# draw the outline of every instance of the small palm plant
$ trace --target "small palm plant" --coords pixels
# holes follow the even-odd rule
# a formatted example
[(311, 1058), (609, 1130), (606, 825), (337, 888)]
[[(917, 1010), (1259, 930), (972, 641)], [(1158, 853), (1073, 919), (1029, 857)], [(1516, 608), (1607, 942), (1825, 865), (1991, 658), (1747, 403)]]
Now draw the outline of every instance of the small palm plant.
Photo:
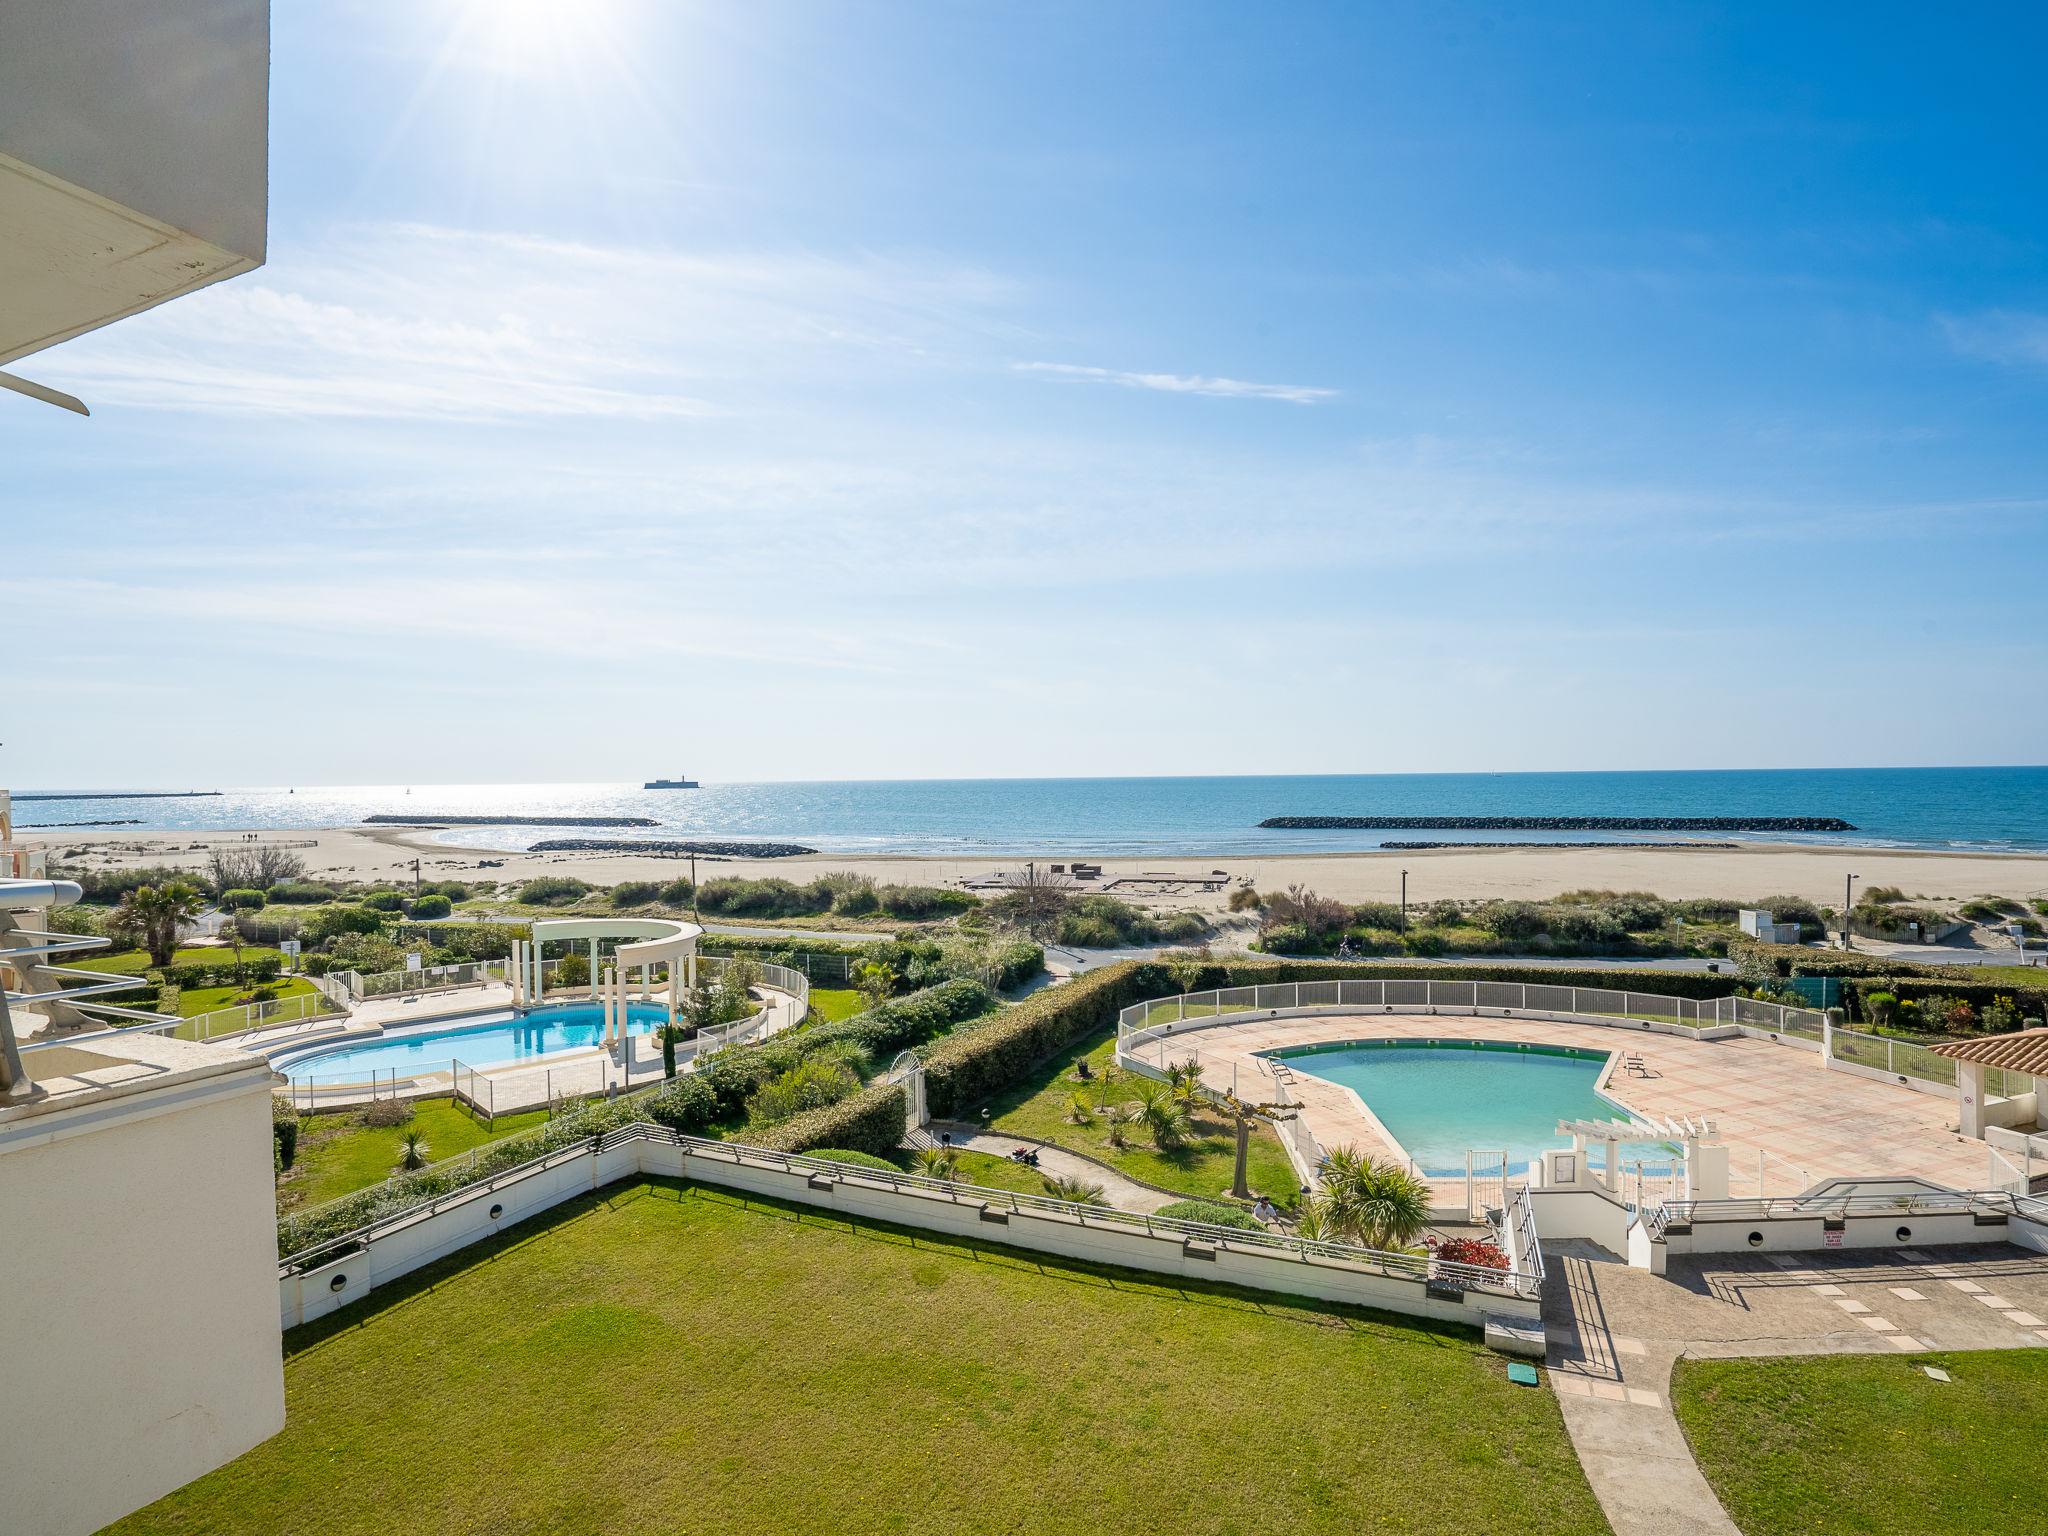
[(1331, 1149), (1323, 1171), (1324, 1193), (1322, 1203), (1331, 1234), (1371, 1248), (1394, 1251), (1409, 1246), (1429, 1225), (1432, 1199), (1427, 1181), (1413, 1169), (1395, 1161), (1366, 1155), (1349, 1146)]
[(1105, 1105), (1101, 1112), (1106, 1126), (1108, 1146), (1120, 1150), (1128, 1147), (1129, 1143), (1125, 1128), (1136, 1123), (1143, 1118), (1143, 1107), (1136, 1102)]
[(1108, 1205), (1103, 1186), (1075, 1177), (1055, 1175), (1043, 1175), (1042, 1182), (1045, 1193), (1052, 1198), (1070, 1203), (1093, 1206), (1104, 1206)]
[(1093, 1124), (1096, 1111), (1086, 1090), (1077, 1087), (1071, 1094), (1063, 1117), (1068, 1124), (1079, 1126)]
[(937, 1146), (928, 1146), (917, 1149), (913, 1159), (916, 1172), (924, 1177), (949, 1182), (955, 1181), (958, 1176), (957, 1158), (950, 1149)]
[(1148, 1082), (1141, 1085), (1137, 1102), (1138, 1116), (1156, 1148), (1161, 1151), (1171, 1151), (1182, 1145), (1190, 1133), (1191, 1127), (1187, 1110), (1169, 1091), (1156, 1083)]
[(425, 1140), (424, 1131), (417, 1129), (410, 1129), (403, 1134), (400, 1168), (410, 1171), (425, 1167), (430, 1149)]
[(1302, 1199), (1296, 1222), (1295, 1235), (1306, 1242), (1317, 1243), (1328, 1241), (1332, 1235), (1328, 1217), (1326, 1200), (1321, 1195)]
[(1182, 1062), (1168, 1067), (1168, 1089), (1175, 1101), (1191, 1114), (1206, 1102), (1202, 1082), (1202, 1070), (1198, 1059), (1192, 1057)]

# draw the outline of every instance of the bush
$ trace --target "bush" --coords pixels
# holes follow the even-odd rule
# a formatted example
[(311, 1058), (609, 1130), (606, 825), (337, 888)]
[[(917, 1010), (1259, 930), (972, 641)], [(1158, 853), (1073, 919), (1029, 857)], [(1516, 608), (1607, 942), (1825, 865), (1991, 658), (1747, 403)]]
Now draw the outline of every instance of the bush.
[(382, 931), (384, 915), (372, 909), (358, 906), (337, 906), (326, 907), (308, 919), (304, 927), (305, 938), (317, 944), (348, 934), (377, 934)]
[(752, 1138), (757, 1146), (797, 1154), (819, 1147), (841, 1148), (884, 1157), (902, 1143), (906, 1127), (906, 1103), (900, 1085), (875, 1084), (829, 1107), (799, 1114)]
[(256, 889), (240, 888), (223, 891), (218, 904), (229, 912), (259, 910), (265, 906), (267, 898), (264, 892)]
[(839, 1148), (812, 1149), (807, 1155), (815, 1159), (882, 1171), (894, 1174), (902, 1171), (897, 1165), (883, 1158), (865, 1152)]
[(1906, 898), (1905, 892), (1897, 886), (1873, 886), (1866, 889), (1863, 896), (1863, 901), (1879, 904), (1885, 904), (1903, 902)]
[(1478, 925), (1501, 938), (1516, 940), (1532, 938), (1548, 930), (1542, 909), (1535, 904), (1522, 901), (1497, 901), (1483, 903), (1474, 915)]
[(579, 987), (587, 985), (591, 979), (589, 960), (586, 953), (573, 950), (561, 958), (548, 978), (550, 985), (564, 987)]
[(1257, 911), (1263, 906), (1263, 899), (1255, 888), (1247, 885), (1233, 888), (1227, 900), (1227, 909), (1232, 912)]
[(663, 885), (658, 894), (658, 901), (673, 908), (687, 906), (692, 903), (696, 888), (688, 878), (679, 878), (670, 881)]
[(889, 916), (906, 921), (926, 921), (954, 915), (979, 906), (979, 899), (970, 892), (955, 889), (885, 884), (874, 893), (880, 908)]
[(337, 893), (332, 887), (305, 881), (288, 881), (271, 887), (268, 893), (268, 901), (272, 904), (308, 905), (335, 901)]
[(439, 921), (428, 924), (400, 924), (393, 930), (396, 941), (406, 948), (446, 949), (459, 952), (473, 960), (508, 958), (513, 940), (530, 938), (531, 930), (527, 925), (515, 923), (449, 922)]
[(701, 1075), (691, 1073), (679, 1077), (650, 1098), (646, 1108), (646, 1117), (656, 1123), (683, 1134), (695, 1134), (708, 1127), (718, 1118), (718, 1097), (710, 1084)]
[(1207, 934), (1208, 924), (1195, 914), (1179, 912), (1157, 916), (1111, 896), (1093, 893), (1071, 900), (1056, 929), (1058, 943), (1072, 947), (1107, 948), (1181, 941)]
[(1509, 1269), (1508, 1255), (1494, 1242), (1481, 1238), (1443, 1238), (1428, 1240), (1434, 1258), (1447, 1262), (1501, 1270)]
[(660, 883), (652, 881), (629, 881), (616, 884), (609, 893), (610, 904), (615, 908), (627, 908), (652, 904), (662, 900), (662, 888)]
[(140, 866), (117, 869), (96, 870), (60, 867), (51, 870), (52, 876), (71, 880), (81, 885), (82, 901), (96, 905), (114, 905), (122, 895), (145, 886), (160, 888), (166, 885), (193, 880), (193, 871), (166, 866)]
[(781, 878), (745, 879), (727, 877), (706, 881), (698, 889), (696, 899), (701, 909), (721, 915), (767, 918), (811, 915), (829, 909), (830, 892), (801, 888)]
[(1305, 932), (1311, 945), (1331, 943), (1352, 921), (1352, 910), (1342, 903), (1309, 890), (1299, 884), (1291, 884), (1285, 892), (1267, 897), (1264, 904), (1264, 922), (1267, 928), (1299, 928)]
[(400, 892), (393, 890), (377, 890), (364, 895), (360, 899), (360, 905), (370, 910), (390, 914), (402, 913), (405, 908), (405, 898)]
[(1399, 932), (1407, 926), (1407, 921), (1398, 903), (1368, 902), (1352, 907), (1350, 915), (1350, 925), (1361, 928)]
[(815, 1055), (782, 1070), (762, 1085), (748, 1102), (749, 1123), (762, 1125), (778, 1123), (800, 1113), (823, 1108), (847, 1098), (862, 1086), (859, 1077), (845, 1062)]
[(528, 880), (519, 888), (516, 899), (523, 905), (566, 905), (580, 900), (591, 888), (585, 881), (565, 876), (541, 876)]
[(371, 1128), (393, 1128), (409, 1124), (414, 1117), (414, 1105), (412, 1101), (401, 1099), (377, 1100), (359, 1112), (362, 1125)]
[(1248, 1230), (1262, 1230), (1262, 1224), (1252, 1215), (1238, 1207), (1213, 1201), (1190, 1199), (1171, 1202), (1159, 1208), (1155, 1214), (1164, 1218)]
[(419, 896), (413, 903), (410, 915), (415, 920), (430, 920), (448, 917), (452, 911), (452, 901), (444, 894), (436, 892)]
[(300, 1127), (298, 1114), (288, 1101), (280, 1098), (272, 1098), (272, 1127), (274, 1142), (274, 1164), (279, 1170), (288, 1169), (294, 1165)]
[(2027, 910), (2022, 904), (2012, 899), (1991, 895), (1984, 895), (1965, 903), (1959, 909), (1959, 915), (1974, 922), (1995, 923), (2008, 917), (2022, 915)]
[(815, 1026), (792, 1038), (798, 1049), (811, 1052), (842, 1041), (857, 1045), (878, 1059), (901, 1050), (921, 1045), (960, 1022), (983, 1016), (995, 1006), (995, 998), (980, 982), (965, 978), (952, 980), (900, 998), (893, 999), (845, 1019)]

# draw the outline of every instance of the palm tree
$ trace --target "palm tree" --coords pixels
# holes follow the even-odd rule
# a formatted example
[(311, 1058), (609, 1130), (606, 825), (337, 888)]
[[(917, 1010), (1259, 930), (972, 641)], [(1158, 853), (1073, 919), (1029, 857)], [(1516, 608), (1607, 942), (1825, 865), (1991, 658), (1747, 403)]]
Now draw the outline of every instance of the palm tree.
[(1042, 1176), (1042, 1184), (1046, 1194), (1052, 1198), (1075, 1204), (1106, 1207), (1107, 1203), (1103, 1186), (1074, 1177), (1047, 1174)]
[(1197, 1058), (1191, 1057), (1176, 1065), (1167, 1067), (1167, 1083), (1170, 1092), (1177, 1102), (1191, 1115), (1205, 1103), (1206, 1097), (1203, 1089), (1201, 1064)]
[(1430, 1225), (1431, 1197), (1427, 1180), (1410, 1168), (1392, 1160), (1373, 1157), (1346, 1145), (1329, 1151), (1323, 1173), (1323, 1213), (1332, 1234), (1370, 1248), (1387, 1250), (1407, 1247)]
[(1191, 1128), (1187, 1110), (1159, 1083), (1148, 1081), (1140, 1085), (1137, 1103), (1138, 1119), (1143, 1123), (1156, 1148), (1162, 1152), (1176, 1149), (1188, 1138)]
[(1078, 1126), (1092, 1124), (1095, 1116), (1095, 1107), (1091, 1102), (1087, 1091), (1082, 1088), (1075, 1088), (1070, 1095), (1064, 1116), (1066, 1123)]
[(189, 884), (174, 881), (160, 887), (142, 886), (123, 894), (108, 924), (123, 940), (147, 948), (153, 968), (169, 966), (175, 952), (178, 927), (196, 917), (201, 907), (199, 892)]
[(914, 1155), (914, 1162), (917, 1173), (928, 1178), (949, 1182), (956, 1180), (958, 1176), (958, 1166), (956, 1157), (948, 1148), (936, 1146), (918, 1148)]
[(1136, 1123), (1143, 1118), (1143, 1106), (1137, 1103), (1128, 1102), (1103, 1106), (1101, 1111), (1107, 1128), (1107, 1143), (1111, 1148), (1121, 1150), (1129, 1145), (1124, 1131), (1125, 1127)]
[(863, 962), (854, 968), (853, 978), (855, 986), (870, 1008), (878, 1006), (894, 995), (899, 981), (898, 973), (885, 962)]

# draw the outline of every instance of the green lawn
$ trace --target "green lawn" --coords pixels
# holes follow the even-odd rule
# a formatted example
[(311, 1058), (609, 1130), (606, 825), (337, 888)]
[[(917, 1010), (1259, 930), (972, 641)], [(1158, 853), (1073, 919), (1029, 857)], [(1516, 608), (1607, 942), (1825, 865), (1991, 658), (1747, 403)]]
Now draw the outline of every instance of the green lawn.
[[(1197, 1138), (1171, 1153), (1153, 1149), (1140, 1127), (1125, 1128), (1131, 1145), (1122, 1151), (1109, 1147), (1102, 1124), (1071, 1126), (1064, 1118), (1073, 1089), (1086, 1086), (1094, 1101), (1121, 1102), (1133, 1098), (1139, 1078), (1124, 1073), (1112, 1084), (1104, 1076), (1113, 1069), (1114, 1028), (1079, 1044), (1033, 1072), (1021, 1084), (990, 1102), (992, 1129), (1059, 1145), (1103, 1161), (1141, 1182), (1210, 1199), (1229, 1189), (1235, 1149), (1234, 1134), (1221, 1119), (1196, 1118)], [(1298, 1200), (1299, 1179), (1272, 1129), (1261, 1126), (1253, 1131), (1248, 1168), (1249, 1187), (1290, 1210)], [(1075, 1061), (1085, 1056), (1092, 1078), (1086, 1085), (1073, 1075)]]
[(809, 995), (812, 1017), (822, 1022), (838, 1021), (864, 1011), (868, 1005), (863, 995), (855, 989), (845, 988), (840, 989), (813, 987)]
[(355, 1113), (336, 1113), (302, 1118), (296, 1164), (278, 1182), (278, 1203), (280, 1211), (320, 1204), (382, 1181), (396, 1171), (407, 1129), (424, 1131), (430, 1160), (439, 1161), (545, 1122), (545, 1109), (514, 1115), (499, 1115), (493, 1128), (447, 1099), (419, 1103), (410, 1126), (393, 1128), (366, 1128)]
[[(178, 1013), (184, 1017), (239, 1006), (239, 1000), (246, 999), (252, 990), (251, 985), (181, 989), (178, 998)], [(280, 1001), (294, 997), (314, 993), (318, 990), (304, 978), (282, 977), (272, 982), (260, 984)]]
[[(81, 969), (129, 975), (140, 975), (152, 968), (147, 950), (132, 949), (118, 952), (88, 952), (82, 958), (66, 960), (62, 963)], [(174, 951), (172, 965), (233, 965), (236, 955), (230, 946), (208, 946), (199, 948), (182, 948)], [(241, 954), (243, 963), (252, 964), (266, 958), (282, 959), (282, 952), (272, 947), (244, 944)]]
[(1294, 1533), (1509, 1531), (1525, 1536), (1607, 1531), (1575, 1461), (1552, 1393), (1508, 1385), (1503, 1362), (1464, 1330), (1079, 1266), (661, 1181), (589, 1195), (286, 1336), (287, 1426), (278, 1436), (110, 1530), (356, 1536), (624, 1536), (902, 1533), (906, 1536)]
[[(1986, 1531), (2039, 1529), (2043, 1521), (2042, 1451), (2035, 1426), (2039, 1405), (2048, 1399), (2048, 1350), (2003, 1350), (1942, 1354), (1679, 1361), (1674, 1379), (1673, 1404), (1703, 1470), (1744, 1536), (1976, 1536)], [(1949, 1371), (1947, 1384), (1926, 1377), (1925, 1364)]]

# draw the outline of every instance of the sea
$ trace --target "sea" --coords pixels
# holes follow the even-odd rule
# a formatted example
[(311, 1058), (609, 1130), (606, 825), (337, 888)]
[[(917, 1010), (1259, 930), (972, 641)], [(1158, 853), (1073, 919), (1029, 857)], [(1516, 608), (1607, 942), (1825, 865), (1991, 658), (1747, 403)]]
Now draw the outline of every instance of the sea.
[[(939, 780), (719, 783), (688, 790), (651, 790), (620, 784), (313, 785), (236, 789), (203, 798), (121, 800), (68, 790), (17, 790), (16, 825), (26, 831), (69, 823), (123, 821), (140, 833), (351, 827), (373, 815), (506, 817), (508, 825), (450, 828), (440, 840), (468, 848), (519, 852), (544, 837), (795, 842), (829, 853), (976, 856), (1147, 856), (1366, 851), (1397, 841), (1518, 843), (1769, 842), (1978, 851), (2048, 850), (2048, 766), (1860, 769)], [(1261, 819), (1280, 816), (1840, 817), (1857, 829), (1837, 834), (1261, 829)], [(519, 817), (647, 817), (653, 827), (586, 829), (523, 825)], [(54, 792), (66, 798), (22, 801), (21, 794)]]

